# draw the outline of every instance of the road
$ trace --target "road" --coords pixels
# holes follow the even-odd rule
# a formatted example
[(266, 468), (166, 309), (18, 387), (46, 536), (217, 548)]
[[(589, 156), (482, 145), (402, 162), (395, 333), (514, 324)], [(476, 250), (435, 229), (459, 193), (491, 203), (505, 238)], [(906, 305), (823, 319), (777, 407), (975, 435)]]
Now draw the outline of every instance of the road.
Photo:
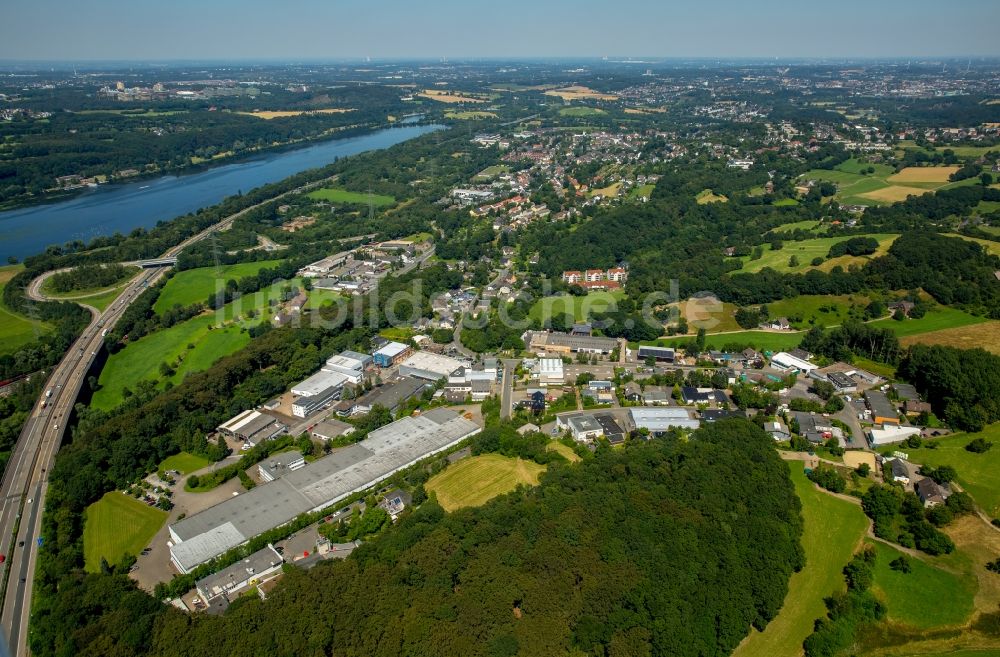
[(501, 420), (508, 420), (512, 415), (512, 408), (513, 386), (515, 376), (514, 371), (520, 361), (516, 359), (504, 359), (502, 362), (503, 369), (501, 399)]
[[(41, 536), (42, 511), (46, 494), (47, 476), (64, 435), (65, 426), (90, 368), (104, 343), (103, 332), (112, 328), (139, 294), (164, 276), (169, 267), (156, 267), (141, 271), (128, 284), (116, 300), (102, 314), (93, 307), (84, 305), (93, 315), (92, 321), (51, 372), (45, 389), (52, 394), (40, 398), (25, 424), (0, 482), (0, 550), (5, 556), (0, 587), (0, 627), (7, 638), (11, 657), (28, 656), (27, 632), (38, 543)], [(182, 250), (220, 230), (230, 227), (234, 220), (264, 203), (244, 209), (205, 229), (168, 250), (161, 258), (176, 257)], [(48, 300), (40, 291), (42, 282), (50, 273), (36, 279), (28, 287), (29, 297), (39, 301)], [(325, 178), (269, 199), (265, 203), (325, 183)]]

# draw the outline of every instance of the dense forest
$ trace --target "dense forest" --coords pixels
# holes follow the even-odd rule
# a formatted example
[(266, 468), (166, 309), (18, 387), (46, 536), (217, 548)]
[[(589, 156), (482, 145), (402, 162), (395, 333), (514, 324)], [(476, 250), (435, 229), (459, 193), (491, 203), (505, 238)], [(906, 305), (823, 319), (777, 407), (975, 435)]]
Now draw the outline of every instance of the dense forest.
[(780, 609), (791, 573), (803, 565), (800, 508), (785, 465), (775, 454), (769, 436), (745, 421), (725, 421), (697, 431), (692, 440), (638, 441), (624, 450), (604, 449), (575, 466), (552, 463), (537, 489), (523, 489), (480, 507), (446, 515), (432, 499), (343, 562), (325, 562), (306, 574), (292, 567), (266, 603), (245, 597), (221, 617), (185, 615), (134, 590), (123, 574), (68, 575), (39, 611), (31, 638), (34, 654), (123, 655), (326, 655), (548, 655), (572, 652), (603, 654), (728, 655), (752, 627), (763, 628)]

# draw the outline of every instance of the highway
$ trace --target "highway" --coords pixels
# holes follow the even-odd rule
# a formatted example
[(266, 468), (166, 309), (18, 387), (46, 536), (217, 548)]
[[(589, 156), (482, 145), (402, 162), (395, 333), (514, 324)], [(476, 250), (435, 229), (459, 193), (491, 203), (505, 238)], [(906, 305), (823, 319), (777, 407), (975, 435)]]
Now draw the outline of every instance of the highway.
[[(51, 372), (45, 388), (47, 392), (37, 402), (23, 428), (0, 483), (0, 551), (5, 557), (0, 585), (0, 628), (7, 638), (11, 657), (28, 656), (27, 637), (30, 605), (47, 483), (47, 476), (65, 433), (65, 423), (70, 416), (88, 372), (104, 343), (104, 331), (112, 329), (128, 307), (143, 290), (159, 281), (171, 266), (147, 268), (137, 274), (112, 304), (102, 313), (95, 308), (83, 304), (93, 315), (92, 321)], [(234, 220), (262, 204), (328, 182), (320, 180), (282, 194), (230, 216), (169, 249), (161, 258), (174, 258), (186, 247), (232, 225)], [(30, 297), (38, 301), (48, 300), (41, 292), (41, 283), (50, 272), (32, 281), (27, 290)]]

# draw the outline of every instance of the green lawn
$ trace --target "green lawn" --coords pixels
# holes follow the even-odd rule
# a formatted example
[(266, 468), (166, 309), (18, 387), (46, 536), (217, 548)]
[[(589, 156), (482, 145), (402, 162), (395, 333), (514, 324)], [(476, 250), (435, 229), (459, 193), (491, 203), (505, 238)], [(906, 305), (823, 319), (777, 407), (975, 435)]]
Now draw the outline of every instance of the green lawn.
[(974, 598), (978, 587), (974, 577), (955, 574), (941, 569), (922, 559), (910, 557), (911, 573), (901, 573), (890, 568), (891, 562), (903, 554), (893, 547), (867, 539), (866, 544), (875, 548), (878, 555), (874, 571), (875, 579), (873, 591), (887, 605), (889, 622), (897, 622), (920, 630), (963, 625), (974, 611)]
[(801, 221), (784, 224), (773, 229), (776, 232), (792, 232), (798, 230), (803, 230), (819, 234), (826, 232), (828, 227), (821, 222), (814, 220), (805, 220)]
[(629, 191), (629, 198), (650, 197), (655, 188), (655, 184), (647, 184), (643, 185), (640, 185)]
[[(711, 349), (720, 349), (729, 344), (751, 345), (760, 350), (775, 352), (795, 348), (805, 336), (805, 332), (776, 332), (753, 330), (728, 333), (707, 334), (706, 339), (706, 346)], [(691, 341), (695, 336), (691, 335), (680, 338), (665, 338), (650, 344), (658, 344), (662, 342), (664, 346), (674, 346)]]
[[(752, 261), (748, 255), (742, 258), (744, 263), (741, 272), (757, 273), (767, 266), (781, 273), (795, 273), (814, 268), (810, 263), (815, 257), (823, 258), (825, 262), (819, 268), (827, 270), (838, 264), (845, 267), (852, 263), (860, 263), (866, 261), (866, 257), (853, 258), (849, 256), (843, 256), (826, 261), (830, 248), (838, 242), (846, 241), (849, 237), (842, 236), (838, 237), (821, 237), (799, 241), (785, 241), (781, 249), (773, 251), (768, 243), (763, 246), (763, 254), (761, 258)], [(880, 248), (876, 255), (885, 251), (898, 236), (897, 234), (871, 234), (863, 236), (874, 238), (879, 241)], [(799, 263), (793, 267), (789, 266), (790, 257), (794, 255)]]
[[(1000, 517), (1000, 422), (989, 426), (982, 432), (974, 434), (963, 433), (936, 439), (937, 448), (906, 449), (911, 461), (918, 464), (935, 466), (948, 465), (954, 467), (958, 475), (958, 482), (976, 501), (981, 508), (992, 518)], [(965, 447), (970, 441), (980, 436), (995, 444), (992, 448), (981, 455), (967, 451)]]
[(488, 167), (478, 173), (474, 178), (478, 180), (491, 180), (504, 173), (509, 171), (509, 167), (504, 164), (496, 164)]
[(157, 471), (179, 470), (183, 476), (206, 467), (210, 464), (209, 460), (203, 457), (184, 452), (168, 457), (161, 462)]
[(3, 291), (6, 283), (23, 269), (23, 265), (0, 266), (0, 354), (12, 353), (22, 346), (35, 340), (37, 334), (43, 334), (52, 330), (52, 326), (37, 320), (32, 320), (8, 309), (3, 302)]
[(872, 322), (873, 326), (892, 329), (900, 338), (928, 332), (977, 324), (988, 320), (972, 315), (958, 309), (945, 306), (936, 306), (919, 319), (907, 319), (900, 321), (891, 318)]
[(118, 562), (126, 553), (138, 556), (142, 549), (147, 546), (166, 520), (168, 512), (149, 506), (117, 490), (104, 495), (101, 500), (90, 505), (85, 511), (84, 540), (85, 567), (88, 572), (99, 573), (102, 558), (112, 565)]
[(370, 197), (368, 193), (362, 192), (354, 192), (338, 188), (324, 188), (309, 193), (308, 197), (319, 200), (324, 200), (333, 203), (341, 203), (362, 205), (366, 205), (370, 202), (377, 207), (392, 205), (397, 201), (394, 197), (386, 195), (372, 194)]
[(842, 570), (851, 557), (869, 524), (860, 507), (822, 492), (805, 477), (802, 462), (790, 462), (791, 477), (803, 507), (804, 529), (802, 543), (806, 556), (806, 565), (801, 571), (792, 575), (782, 609), (761, 633), (751, 629), (751, 635), (733, 652), (733, 657), (789, 657), (801, 654), (802, 643), (813, 630), (813, 622), (826, 614), (823, 598), (845, 587)]
[(90, 303), (86, 299), (100, 292), (109, 292), (113, 290), (119, 290), (124, 286), (142, 270), (135, 266), (127, 267), (125, 277), (112, 286), (106, 286), (83, 288), (74, 290), (67, 292), (57, 292), (52, 289), (52, 277), (45, 280), (41, 287), (41, 293), (46, 296), (58, 299), (74, 300), (79, 298), (83, 302)]
[[(805, 295), (773, 302), (767, 305), (770, 316), (775, 317), (802, 318), (794, 323), (797, 329), (807, 329), (815, 325), (825, 327), (842, 324), (846, 320), (853, 317), (861, 319), (860, 312), (869, 304), (869, 298), (857, 295)], [(858, 309), (853, 314), (849, 311), (853, 308)]]
[[(204, 315), (178, 324), (170, 328), (145, 336), (117, 353), (110, 356), (99, 377), (100, 389), (93, 394), (92, 404), (96, 409), (109, 410), (119, 405), (123, 399), (122, 392), (127, 387), (134, 390), (137, 383), (143, 380), (156, 380), (161, 388), (168, 380), (178, 384), (187, 373), (205, 370), (218, 358), (236, 352), (250, 341), (249, 335), (237, 325), (213, 329), (217, 321), (215, 315)], [(162, 362), (174, 363), (180, 358), (181, 362), (175, 369), (175, 374), (168, 379), (163, 379), (159, 369)]]
[(792, 207), (797, 206), (801, 203), (797, 199), (789, 198), (782, 198), (774, 201), (772, 205), (776, 207)]
[(572, 315), (575, 321), (580, 322), (585, 320), (589, 312), (603, 312), (625, 297), (624, 291), (596, 291), (583, 296), (559, 295), (538, 299), (533, 305), (529, 312), (530, 317), (541, 321), (556, 315)]
[(205, 302), (209, 296), (217, 291), (217, 284), (223, 286), (230, 279), (238, 280), (243, 277), (255, 275), (262, 269), (280, 264), (281, 260), (271, 260), (267, 261), (251, 262), (221, 266), (218, 271), (213, 267), (196, 268), (179, 272), (168, 281), (154, 305), (154, 311), (159, 314), (177, 305), (186, 306), (199, 302)]

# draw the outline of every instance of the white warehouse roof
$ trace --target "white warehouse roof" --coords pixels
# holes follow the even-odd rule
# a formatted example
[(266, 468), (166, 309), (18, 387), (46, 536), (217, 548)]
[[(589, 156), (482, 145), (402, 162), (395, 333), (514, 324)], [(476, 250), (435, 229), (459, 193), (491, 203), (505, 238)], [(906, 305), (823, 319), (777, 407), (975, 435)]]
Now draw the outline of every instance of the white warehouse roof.
[(343, 373), (325, 371), (321, 370), (293, 387), (291, 391), (293, 395), (301, 397), (307, 397), (317, 395), (330, 388), (341, 386), (347, 381), (347, 377)]
[(771, 361), (772, 365), (775, 365), (785, 369), (795, 369), (807, 373), (819, 368), (816, 365), (791, 355), (785, 352), (780, 352), (773, 355)]
[(644, 428), (652, 432), (663, 432), (675, 427), (682, 428), (697, 429), (700, 425), (699, 420), (692, 418), (687, 409), (671, 407), (634, 407), (629, 409), (633, 422), (637, 428)]

